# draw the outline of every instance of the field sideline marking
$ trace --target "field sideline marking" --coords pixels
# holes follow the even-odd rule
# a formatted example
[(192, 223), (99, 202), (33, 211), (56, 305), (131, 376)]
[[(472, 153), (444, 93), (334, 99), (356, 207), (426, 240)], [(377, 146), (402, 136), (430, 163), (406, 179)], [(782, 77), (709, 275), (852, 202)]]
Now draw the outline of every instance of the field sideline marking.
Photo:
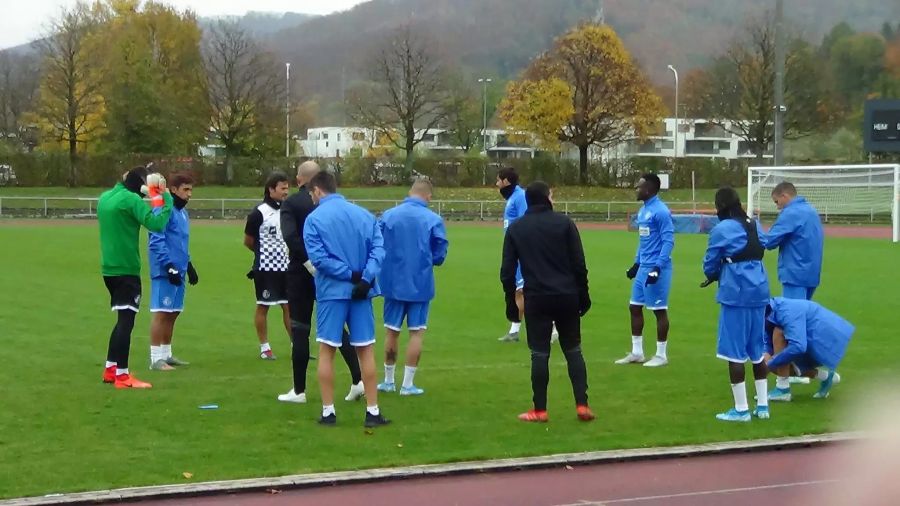
[(207, 482), (193, 484), (138, 487), (67, 494), (57, 494), (0, 501), (0, 506), (30, 506), (58, 504), (81, 504), (150, 499), (182, 498), (277, 489), (295, 489), (401, 479), (559, 467), (567, 465), (583, 465), (641, 460), (646, 460), (815, 446), (861, 439), (862, 433), (843, 432), (807, 436), (713, 443), (672, 447), (618, 450), (560, 454), (546, 456), (462, 462), (449, 464), (437, 464), (338, 472)]

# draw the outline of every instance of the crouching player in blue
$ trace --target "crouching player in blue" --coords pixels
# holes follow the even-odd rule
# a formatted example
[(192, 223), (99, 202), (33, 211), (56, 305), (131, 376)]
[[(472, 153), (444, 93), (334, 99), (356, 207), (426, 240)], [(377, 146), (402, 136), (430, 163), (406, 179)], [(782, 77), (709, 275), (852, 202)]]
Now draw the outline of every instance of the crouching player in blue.
[(334, 376), (333, 363), (335, 352), (342, 345), (344, 325), (349, 327), (349, 342), (357, 351), (367, 405), (364, 425), (369, 428), (390, 423), (380, 412), (378, 405), (374, 356), (375, 324), (371, 298), (379, 294), (376, 281), (384, 256), (383, 239), (375, 218), (370, 212), (345, 200), (337, 191), (336, 180), (332, 174), (322, 170), (308, 182), (312, 198), (317, 207), (308, 217), (304, 225), (303, 238), (309, 260), (315, 268), (316, 308), (316, 335), (320, 346), (318, 372), (323, 408), (319, 424), (334, 425), (337, 421), (334, 405)]
[(186, 206), (192, 195), (193, 179), (186, 172), (173, 175), (170, 185), (174, 205), (165, 229), (161, 232), (149, 232), (149, 253), (151, 277), (151, 313), (153, 314), (150, 331), (150, 370), (172, 370), (174, 366), (189, 364), (172, 355), (172, 342), (175, 322), (184, 309), (185, 291), (185, 279), (192, 285), (196, 285), (200, 279), (191, 261), (189, 253), (189, 220)]
[[(855, 330), (853, 325), (833, 312), (812, 301), (776, 297), (772, 299), (766, 309), (766, 339), (768, 368), (777, 374), (776, 387), (769, 395), (771, 401), (788, 401), (792, 399), (788, 375), (793, 364), (803, 376), (820, 380), (820, 387), (813, 397), (819, 399), (827, 398), (834, 383), (840, 381), (835, 369), (844, 357), (849, 342)], [(775, 353), (775, 349), (780, 341), (784, 341), (785, 345), (782, 351)]]
[(770, 297), (767, 274), (762, 261), (764, 250), (759, 238), (761, 233), (758, 223), (748, 217), (742, 207), (738, 194), (731, 188), (722, 188), (716, 193), (715, 204), (720, 222), (711, 230), (703, 267), (707, 280), (701, 287), (718, 280), (717, 302), (721, 305), (718, 329), (717, 357), (728, 362), (730, 379), (735, 407), (715, 416), (721, 421), (748, 422), (751, 418), (745, 384), (745, 363), (749, 361), (753, 364), (754, 383), (758, 402), (753, 414), (762, 419), (769, 418), (767, 391), (767, 370), (764, 360), (765, 309)]
[(384, 239), (385, 256), (379, 278), (379, 285), (385, 298), (383, 315), (386, 332), (384, 371), (384, 382), (378, 385), (378, 391), (389, 392), (395, 391), (394, 373), (398, 349), (398, 339), (405, 318), (410, 338), (407, 351), (402, 385), (399, 395), (421, 395), (425, 390), (414, 386), (414, 378), (421, 353), (423, 336), (427, 326), (430, 302), (435, 294), (433, 267), (442, 265), (447, 255), (448, 245), (445, 227), (442, 218), (427, 207), (432, 195), (432, 183), (422, 178), (414, 183), (406, 200), (401, 204), (385, 212), (379, 222), (379, 227)]

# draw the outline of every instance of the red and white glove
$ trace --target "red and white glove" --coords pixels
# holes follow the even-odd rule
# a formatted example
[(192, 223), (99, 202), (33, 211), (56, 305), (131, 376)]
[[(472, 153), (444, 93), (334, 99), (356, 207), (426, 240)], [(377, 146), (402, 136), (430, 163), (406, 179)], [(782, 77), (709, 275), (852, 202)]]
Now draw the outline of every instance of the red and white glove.
[(166, 180), (160, 173), (152, 173), (147, 176), (148, 195), (150, 199), (152, 207), (156, 208), (164, 206), (164, 200), (162, 195), (166, 190)]

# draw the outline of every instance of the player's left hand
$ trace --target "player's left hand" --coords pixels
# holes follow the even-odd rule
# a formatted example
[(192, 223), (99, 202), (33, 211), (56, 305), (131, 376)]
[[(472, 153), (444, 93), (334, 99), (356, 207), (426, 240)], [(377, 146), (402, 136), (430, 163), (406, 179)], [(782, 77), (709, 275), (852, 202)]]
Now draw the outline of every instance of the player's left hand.
[(505, 294), (505, 301), (506, 309), (505, 309), (507, 320), (511, 322), (519, 321), (519, 310), (515, 298), (515, 292)]
[(363, 300), (367, 298), (372, 284), (364, 279), (362, 279), (355, 285), (351, 294), (351, 298), (354, 300)]
[(655, 267), (647, 274), (647, 279), (645, 285), (652, 285), (658, 283), (659, 277), (661, 271), (659, 267)]
[(190, 285), (196, 285), (199, 281), (199, 277), (196, 270), (190, 261), (187, 268), (187, 275)]
[(590, 298), (589, 294), (583, 294), (579, 299), (579, 316), (584, 317), (592, 306), (592, 302)]

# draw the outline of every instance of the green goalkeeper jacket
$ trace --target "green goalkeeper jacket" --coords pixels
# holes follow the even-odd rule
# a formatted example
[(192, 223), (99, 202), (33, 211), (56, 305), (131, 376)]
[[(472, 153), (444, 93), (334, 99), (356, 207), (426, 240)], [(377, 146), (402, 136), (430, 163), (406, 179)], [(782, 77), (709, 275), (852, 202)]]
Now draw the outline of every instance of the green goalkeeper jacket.
[(120, 183), (102, 194), (97, 205), (101, 252), (101, 268), (103, 276), (120, 276), (129, 275), (140, 276), (141, 262), (139, 250), (139, 233), (142, 225), (152, 232), (160, 232), (164, 230), (170, 218), (172, 207), (172, 196), (167, 192), (163, 193), (164, 205), (160, 214), (154, 214), (150, 205), (139, 195), (127, 189), (124, 184)]

